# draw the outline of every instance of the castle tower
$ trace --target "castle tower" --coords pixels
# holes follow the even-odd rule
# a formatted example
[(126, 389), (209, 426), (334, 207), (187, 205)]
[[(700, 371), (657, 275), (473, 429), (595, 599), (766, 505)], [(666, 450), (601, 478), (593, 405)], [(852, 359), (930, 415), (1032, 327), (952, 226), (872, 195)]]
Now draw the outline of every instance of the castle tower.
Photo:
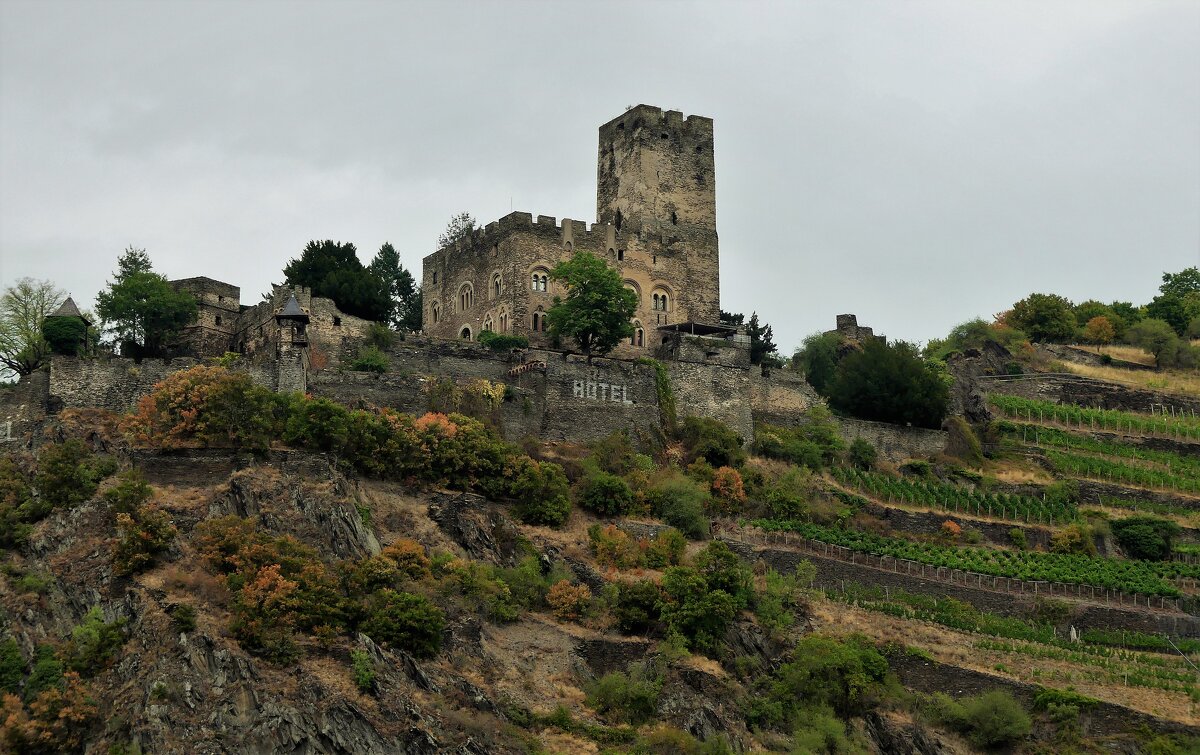
[(282, 309), (274, 315), (278, 328), (277, 359), (277, 390), (281, 392), (302, 392), (306, 390), (309, 349), (307, 329), (310, 319), (309, 315), (301, 309), (294, 293), (289, 298)]
[(614, 225), (619, 234), (637, 234), (642, 240), (657, 240), (686, 276), (680, 283), (680, 296), (685, 296), (692, 320), (716, 323), (719, 319), (719, 257), (716, 226), (715, 176), (713, 119), (693, 114), (685, 119), (680, 111), (664, 111), (654, 106), (638, 105), (600, 127), (597, 178), (597, 221)]

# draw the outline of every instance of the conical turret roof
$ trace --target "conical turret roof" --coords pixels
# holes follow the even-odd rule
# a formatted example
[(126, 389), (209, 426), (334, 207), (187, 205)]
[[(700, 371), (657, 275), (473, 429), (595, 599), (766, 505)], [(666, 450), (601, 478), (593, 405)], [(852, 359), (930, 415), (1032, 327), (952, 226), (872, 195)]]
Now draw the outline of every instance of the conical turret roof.
[(52, 313), (47, 317), (75, 317), (80, 319), (90, 326), (91, 323), (83, 315), (72, 298), (68, 296), (64, 302)]
[(277, 316), (281, 318), (300, 318), (307, 319), (308, 315), (301, 308), (293, 292), (283, 308)]

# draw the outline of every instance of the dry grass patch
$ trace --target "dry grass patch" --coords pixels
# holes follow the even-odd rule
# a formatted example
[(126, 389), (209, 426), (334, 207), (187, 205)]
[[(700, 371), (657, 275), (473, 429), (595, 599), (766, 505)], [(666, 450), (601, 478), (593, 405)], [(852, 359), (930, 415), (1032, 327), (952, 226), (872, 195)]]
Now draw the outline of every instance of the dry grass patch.
[(1155, 357), (1140, 347), (1126, 344), (1113, 344), (1101, 347), (1092, 345), (1078, 345), (1070, 347), (1083, 351), (1099, 355), (1106, 355), (1118, 360), (1151, 366), (1155, 366)]
[(1169, 393), (1175, 393), (1200, 397), (1200, 372), (1192, 370), (1165, 370), (1155, 371), (1131, 370), (1108, 366), (1092, 366), (1073, 363), (1063, 363), (1062, 367), (1067, 371), (1086, 377), (1129, 385), (1145, 389)]

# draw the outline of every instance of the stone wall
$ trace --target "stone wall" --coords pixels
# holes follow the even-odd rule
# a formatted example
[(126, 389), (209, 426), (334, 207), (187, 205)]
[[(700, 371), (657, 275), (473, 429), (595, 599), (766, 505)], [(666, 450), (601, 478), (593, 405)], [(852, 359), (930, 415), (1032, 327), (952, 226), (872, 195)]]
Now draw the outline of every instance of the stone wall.
[(944, 431), (896, 425), (842, 417), (837, 417), (837, 421), (841, 435), (848, 444), (857, 439), (861, 438), (869, 442), (877, 449), (880, 458), (895, 463), (901, 463), (910, 459), (931, 457), (944, 451), (948, 434)]
[(1003, 546), (1013, 545), (1010, 533), (1014, 528), (1025, 532), (1027, 547), (1048, 549), (1051, 531), (1044, 527), (1003, 522), (995, 522), (959, 516), (952, 512), (919, 512), (879, 505), (872, 502), (864, 506), (864, 511), (888, 524), (893, 529), (907, 533), (935, 536), (941, 536), (943, 523), (948, 520), (958, 523), (965, 530), (977, 530), (985, 541)]
[(22, 376), (16, 383), (0, 386), (0, 453), (19, 448), (26, 448), (31, 445), (32, 437), (46, 416), (50, 374), (48, 369), (44, 367), (28, 375)]
[[(84, 407), (105, 409), (116, 412), (125, 412), (134, 408), (141, 397), (149, 393), (155, 384), (171, 374), (200, 364), (197, 360), (189, 358), (136, 360), (119, 358), (103, 359), (88, 359), (58, 356), (53, 356), (50, 362), (48, 386), (49, 406), (52, 410)], [(245, 363), (237, 365), (237, 369), (247, 372), (256, 383), (272, 390), (277, 389), (274, 365)]]
[[(1040, 689), (1036, 686), (1000, 676), (902, 654), (889, 655), (889, 665), (907, 689), (928, 693), (943, 692), (954, 698), (974, 696), (1000, 688), (1009, 692), (1028, 709)], [(1193, 736), (1200, 734), (1200, 728), (1161, 718), (1108, 702), (1099, 702), (1094, 705), (1084, 707), (1080, 719), (1081, 731), (1088, 736), (1106, 736), (1133, 732), (1144, 727), (1154, 733), (1177, 733)]]
[(799, 373), (787, 370), (775, 370), (765, 373), (758, 369), (750, 369), (748, 376), (750, 405), (754, 424), (758, 426), (765, 424), (783, 426), (793, 426), (803, 421), (804, 414), (813, 406), (825, 404), (821, 398)]
[(737, 431), (747, 443), (752, 442), (754, 437), (754, 420), (749, 398), (751, 393), (750, 369), (729, 368), (716, 365), (681, 362), (666, 362), (679, 417), (692, 416), (709, 417), (719, 420)]

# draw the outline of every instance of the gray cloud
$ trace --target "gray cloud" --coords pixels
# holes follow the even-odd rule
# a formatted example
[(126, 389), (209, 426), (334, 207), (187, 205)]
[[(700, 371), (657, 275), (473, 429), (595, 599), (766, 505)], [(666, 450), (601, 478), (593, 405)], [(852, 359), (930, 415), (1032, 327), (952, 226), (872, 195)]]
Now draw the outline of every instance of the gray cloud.
[(923, 341), (970, 317), (995, 313), (1033, 290), (1145, 302), (1153, 295), (1162, 272), (1200, 263), (1200, 6), (1190, 2), (768, 3), (161, 3), (15, 2), (0, 3), (0, 285), (25, 275), (52, 278), (87, 302), (104, 283), (124, 245), (144, 246), (167, 276), (211, 275), (243, 286), (247, 301), (258, 296), (311, 237), (354, 241), (365, 261), (387, 239), (417, 268), (450, 214), (466, 208), (486, 223), (513, 209), (593, 220), (596, 126), (642, 101), (715, 118), (723, 307), (764, 315), (786, 349), (845, 310), (892, 336)]

